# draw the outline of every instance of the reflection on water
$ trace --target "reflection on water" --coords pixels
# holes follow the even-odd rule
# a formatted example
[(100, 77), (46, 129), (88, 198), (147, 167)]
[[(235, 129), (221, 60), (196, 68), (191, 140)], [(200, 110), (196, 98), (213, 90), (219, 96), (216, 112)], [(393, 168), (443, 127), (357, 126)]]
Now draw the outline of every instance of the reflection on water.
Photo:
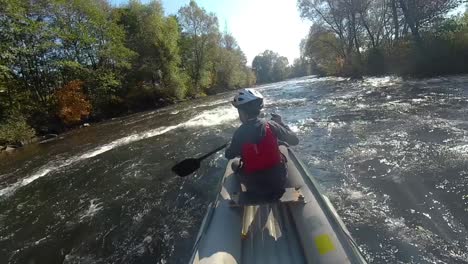
[[(208, 203), (214, 199), (217, 183), (227, 163), (220, 153), (207, 161), (194, 176), (182, 179), (171, 174), (168, 169), (177, 161), (187, 157), (199, 155), (228, 140), (238, 125), (236, 110), (227, 103), (233, 92), (110, 121), (64, 135), (58, 141), (28, 147), (13, 154), (0, 156), (0, 263), (185, 263), (189, 257), (192, 244)], [(465, 86), (468, 77), (460, 76), (421, 80), (404, 80), (396, 77), (370, 78), (360, 82), (337, 78), (304, 78), (258, 87), (266, 97), (266, 113), (280, 113), (299, 135), (302, 143), (295, 148), (305, 163), (322, 184), (355, 238), (369, 259), (375, 263), (467, 263), (468, 188), (468, 90)]]

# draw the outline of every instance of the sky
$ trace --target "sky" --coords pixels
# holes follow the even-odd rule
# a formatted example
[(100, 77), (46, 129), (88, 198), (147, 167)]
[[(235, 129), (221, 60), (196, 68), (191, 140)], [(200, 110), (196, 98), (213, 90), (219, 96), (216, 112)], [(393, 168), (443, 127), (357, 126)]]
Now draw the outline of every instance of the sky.
[(451, 12), (450, 11), (450, 15), (460, 15), (467, 11), (468, 11), (467, 9), (468, 5), (464, 3), (460, 4), (460, 6)]
[[(247, 57), (250, 66), (255, 56), (268, 49), (278, 53), (282, 56), (286, 56), (291, 64), (295, 58), (299, 58), (300, 52), (299, 47), (301, 40), (307, 36), (311, 23), (300, 18), (296, 5), (297, 0), (196, 0), (197, 4), (209, 12), (215, 13), (218, 17), (220, 30), (223, 31), (227, 28), (228, 32), (232, 34)], [(162, 0), (163, 6), (167, 15), (172, 14), (176, 14), (179, 8), (188, 4), (191, 0)], [(126, 4), (129, 0), (109, 0), (114, 5)], [(142, 0), (143, 3), (149, 0)]]

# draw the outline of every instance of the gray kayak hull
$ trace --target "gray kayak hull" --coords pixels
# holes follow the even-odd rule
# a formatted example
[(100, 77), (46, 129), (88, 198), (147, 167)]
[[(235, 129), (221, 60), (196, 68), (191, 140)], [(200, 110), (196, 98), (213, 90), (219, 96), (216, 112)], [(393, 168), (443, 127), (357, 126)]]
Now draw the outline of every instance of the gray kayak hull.
[(240, 192), (240, 183), (228, 164), (216, 201), (210, 205), (197, 237), (190, 263), (199, 264), (224, 263), (228, 264), (263, 263), (338, 263), (366, 263), (346, 228), (328, 199), (321, 194), (313, 178), (309, 176), (303, 165), (291, 150), (281, 146), (281, 150), (288, 160), (288, 187), (298, 188), (303, 196), (305, 202), (279, 202), (267, 204), (243, 206), (233, 206), (233, 198), (235, 194)]

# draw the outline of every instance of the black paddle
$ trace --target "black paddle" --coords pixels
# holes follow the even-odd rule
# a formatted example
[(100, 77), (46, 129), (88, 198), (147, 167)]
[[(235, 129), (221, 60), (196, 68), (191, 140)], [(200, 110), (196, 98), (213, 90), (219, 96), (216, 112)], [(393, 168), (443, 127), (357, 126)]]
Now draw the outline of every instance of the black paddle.
[(227, 143), (206, 154), (198, 158), (193, 158), (187, 159), (179, 163), (172, 167), (172, 171), (176, 174), (181, 177), (185, 177), (193, 173), (200, 168), (201, 161), (202, 161), (207, 158), (219, 151), (227, 147)]

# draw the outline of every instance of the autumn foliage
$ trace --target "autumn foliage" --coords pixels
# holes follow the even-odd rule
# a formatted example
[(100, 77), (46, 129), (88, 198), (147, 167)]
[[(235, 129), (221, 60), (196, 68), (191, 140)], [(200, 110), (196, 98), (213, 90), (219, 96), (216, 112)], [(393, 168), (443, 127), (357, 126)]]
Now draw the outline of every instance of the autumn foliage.
[(55, 93), (58, 103), (58, 115), (64, 124), (69, 126), (76, 125), (80, 123), (91, 114), (91, 105), (87, 98), (83, 92), (82, 85), (83, 87), (83, 81), (75, 80), (70, 82), (65, 85)]

